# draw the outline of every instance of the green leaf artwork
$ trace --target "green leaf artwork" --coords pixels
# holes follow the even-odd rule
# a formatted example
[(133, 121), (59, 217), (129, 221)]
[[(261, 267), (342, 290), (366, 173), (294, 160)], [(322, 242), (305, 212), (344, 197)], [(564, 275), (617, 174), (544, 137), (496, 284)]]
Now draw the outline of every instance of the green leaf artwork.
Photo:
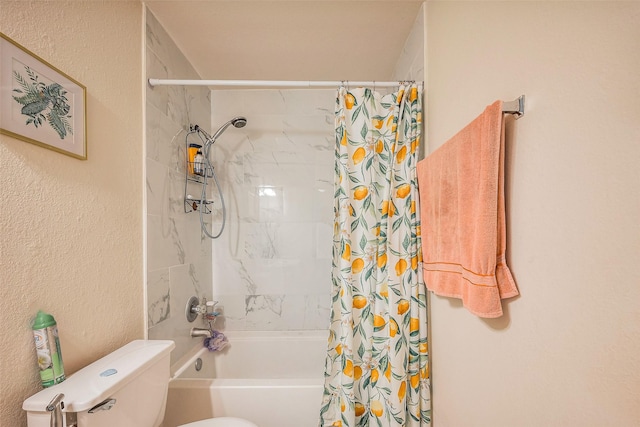
[(38, 74), (28, 66), (24, 66), (28, 79), (26, 79), (17, 71), (13, 71), (14, 79), (22, 89), (13, 89), (14, 94), (13, 99), (22, 106), (21, 113), (27, 117), (25, 125), (32, 125), (37, 128), (43, 126), (46, 122), (52, 127), (61, 139), (73, 134), (73, 129), (70, 123), (72, 117), (69, 113), (71, 109), (66, 96), (67, 92), (60, 84), (54, 82), (48, 85), (42, 82)]

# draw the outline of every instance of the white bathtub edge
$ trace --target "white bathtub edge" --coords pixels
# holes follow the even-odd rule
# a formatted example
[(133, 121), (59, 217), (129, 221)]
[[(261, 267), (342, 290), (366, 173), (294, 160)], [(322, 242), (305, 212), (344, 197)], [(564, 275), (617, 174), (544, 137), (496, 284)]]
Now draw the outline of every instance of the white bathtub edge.
[(170, 376), (171, 380), (178, 378), (181, 374), (194, 364), (196, 360), (200, 357), (206, 352), (208, 352), (208, 349), (204, 347), (199, 343), (191, 350), (184, 356), (173, 364), (170, 368), (171, 375)]
[(177, 389), (188, 388), (315, 388), (324, 386), (324, 379), (312, 378), (276, 379), (271, 378), (259, 379), (223, 379), (175, 378), (170, 381), (169, 387)]

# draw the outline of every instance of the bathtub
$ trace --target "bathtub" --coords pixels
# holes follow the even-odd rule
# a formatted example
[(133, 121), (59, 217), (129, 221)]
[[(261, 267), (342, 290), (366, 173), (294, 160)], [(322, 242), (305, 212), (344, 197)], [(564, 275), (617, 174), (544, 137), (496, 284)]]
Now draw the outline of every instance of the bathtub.
[[(182, 424), (211, 417), (234, 416), (245, 418), (262, 427), (314, 427), (318, 425), (319, 411), (323, 388), (323, 376), (328, 331), (262, 332), (242, 332), (226, 332), (230, 345), (221, 352), (210, 352), (199, 345), (171, 367), (172, 378), (169, 384), (166, 413), (163, 427), (175, 427)], [(202, 366), (199, 372), (195, 367), (198, 359), (202, 359)]]

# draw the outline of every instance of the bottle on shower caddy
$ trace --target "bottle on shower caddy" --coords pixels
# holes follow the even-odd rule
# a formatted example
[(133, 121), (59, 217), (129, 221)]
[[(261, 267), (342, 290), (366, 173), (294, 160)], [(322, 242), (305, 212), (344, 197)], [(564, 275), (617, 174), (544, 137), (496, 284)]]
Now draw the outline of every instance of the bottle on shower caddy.
[(198, 144), (192, 143), (190, 143), (188, 149), (188, 165), (189, 173), (194, 174), (195, 174), (194, 167), (195, 158), (197, 154), (201, 152), (200, 149), (201, 151), (202, 146)]
[(193, 163), (193, 173), (197, 175), (204, 175), (204, 168), (205, 166), (204, 161), (204, 157), (202, 154), (201, 150), (198, 150), (197, 153), (194, 158)]

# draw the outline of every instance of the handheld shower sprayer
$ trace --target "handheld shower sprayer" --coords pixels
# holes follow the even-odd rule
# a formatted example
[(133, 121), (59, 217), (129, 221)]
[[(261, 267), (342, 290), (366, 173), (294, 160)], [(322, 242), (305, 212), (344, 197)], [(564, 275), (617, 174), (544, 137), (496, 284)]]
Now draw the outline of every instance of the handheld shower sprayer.
[(205, 225), (203, 217), (203, 209), (200, 209), (200, 216), (201, 228), (205, 235), (213, 239), (218, 238), (222, 233), (224, 229), (226, 221), (226, 210), (224, 200), (221, 189), (214, 171), (214, 168), (209, 157), (210, 149), (217, 139), (228, 127), (232, 125), (236, 128), (241, 128), (247, 125), (247, 119), (241, 116), (237, 116), (225, 123), (211, 136), (197, 125), (190, 126), (190, 133), (197, 133), (203, 141), (203, 156), (206, 164), (202, 188), (201, 205), (207, 200), (206, 189), (208, 174), (210, 172), (218, 191), (220, 198), (222, 210), (222, 224), (218, 233), (214, 235), (210, 234)]

